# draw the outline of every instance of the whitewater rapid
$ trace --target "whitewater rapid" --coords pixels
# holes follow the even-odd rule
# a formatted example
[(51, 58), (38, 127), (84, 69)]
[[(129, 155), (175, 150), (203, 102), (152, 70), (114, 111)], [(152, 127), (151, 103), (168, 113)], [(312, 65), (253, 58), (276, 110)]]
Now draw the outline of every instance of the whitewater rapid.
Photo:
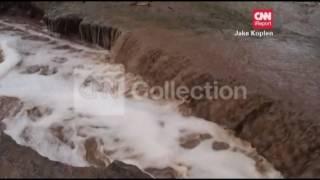
[[(14, 117), (8, 118), (3, 121), (6, 126), (5, 133), (12, 137), (19, 144), (30, 147), (51, 160), (60, 162), (75, 166), (106, 166), (116, 159), (135, 165), (153, 175), (151, 169), (161, 170), (167, 168), (172, 169), (176, 177), (189, 178), (274, 178), (281, 177), (281, 174), (277, 171), (247, 143), (235, 137), (228, 131), (211, 122), (195, 117), (185, 117), (180, 114), (176, 103), (170, 102), (160, 104), (147, 99), (138, 100), (124, 96), (113, 96), (113, 92), (99, 89), (99, 85), (108, 82), (123, 82), (125, 86), (124, 93), (130, 88), (131, 84), (142, 79), (132, 74), (126, 73), (122, 65), (107, 62), (108, 52), (62, 40), (52, 37), (47, 34), (26, 28), (27, 25), (0, 21), (0, 46), (3, 52), (4, 60), (0, 65), (0, 96), (9, 96), (18, 97), (24, 104), (20, 112)], [(95, 94), (93, 98), (82, 96), (80, 89)], [(223, 145), (221, 149), (213, 148), (214, 143)], [(105, 97), (100, 99), (95, 97)]]
[(0, 78), (4, 76), (5, 75), (20, 62), (21, 58), (19, 54), (12, 48), (11, 49), (10, 44), (15, 42), (15, 39), (7, 39), (3, 38), (0, 42), (0, 49), (2, 50), (2, 54), (6, 59), (10, 59), (10, 61), (3, 61), (5, 62), (1, 63), (0, 70)]

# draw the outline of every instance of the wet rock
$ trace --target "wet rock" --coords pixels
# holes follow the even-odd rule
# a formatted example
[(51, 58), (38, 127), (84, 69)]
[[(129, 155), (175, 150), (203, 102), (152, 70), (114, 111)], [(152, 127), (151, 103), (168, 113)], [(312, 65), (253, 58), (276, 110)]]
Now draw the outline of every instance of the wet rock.
[(203, 133), (205, 134), (200, 134), (200, 139), (203, 140), (211, 139), (212, 137), (213, 136), (207, 133)]
[(107, 49), (111, 49), (115, 42), (117, 40), (121, 33), (121, 31), (109, 25), (101, 25), (100, 23), (96, 23), (88, 21), (82, 21), (80, 25), (80, 38), (86, 42), (99, 45), (100, 46)]
[(200, 140), (197, 138), (192, 138), (188, 139), (180, 140), (180, 146), (186, 149), (192, 149), (199, 145), (200, 144)]
[(39, 73), (40, 75), (44, 75), (46, 76), (56, 74), (58, 71), (56, 67), (50, 67), (46, 65), (33, 65), (26, 67), (26, 69), (20, 73), (26, 74), (30, 74)]
[(84, 144), (86, 150), (85, 159), (91, 164), (98, 167), (102, 167), (106, 166), (106, 162), (108, 165), (110, 162), (110, 160), (106, 157), (104, 153), (99, 151), (98, 146), (98, 144), (95, 138), (90, 138), (86, 140)]
[(145, 171), (149, 173), (156, 178), (177, 178), (178, 176), (178, 174), (174, 169), (170, 167), (165, 167), (167, 168), (161, 168), (163, 169), (157, 168), (146, 168)]
[(53, 111), (49, 108), (47, 108), (35, 106), (36, 107), (31, 108), (26, 110), (27, 114), (27, 115), (32, 121), (36, 121), (46, 115), (50, 115), (52, 112)]
[(35, 65), (27, 67), (25, 71), (24, 71), (21, 73), (31, 74), (39, 72), (41, 68), (42, 67), (38, 65)]
[(58, 71), (56, 67), (43, 66), (40, 71), (39, 74), (42, 75), (47, 76), (52, 75), (57, 73)]
[(0, 96), (0, 144), (1, 142), (1, 138), (3, 134), (3, 132), (6, 128), (6, 125), (1, 121), (4, 120), (6, 118), (10, 117), (14, 117), (22, 108), (23, 104), (20, 100), (21, 99), (16, 98), (16, 97)]
[(57, 15), (47, 14), (44, 18), (45, 22), (47, 25), (50, 31), (59, 33), (62, 35), (73, 35), (85, 42), (99, 46), (110, 50), (115, 43), (115, 41), (120, 37), (121, 31), (117, 28), (112, 27), (111, 25), (107, 25), (100, 22), (96, 22), (85, 20), (79, 15), (75, 14), (69, 14)]
[(24, 104), (20, 101), (21, 100), (15, 97), (1, 96), (0, 97), (0, 123), (4, 118), (11, 117), (12, 117), (16, 115), (21, 109), (23, 105)]
[(219, 141), (215, 141), (214, 143), (213, 141), (212, 148), (212, 149), (217, 151), (224, 150), (225, 150), (229, 149), (230, 146), (228, 146), (230, 145), (224, 142)]
[(55, 16), (45, 15), (43, 19), (44, 19), (44, 21), (47, 25), (49, 30), (53, 32), (59, 33), (65, 35), (74, 35), (79, 33), (79, 26), (82, 19), (79, 15), (75, 14), (66, 14), (62, 16)]
[(60, 141), (61, 142), (67, 145), (72, 149), (76, 148), (75, 147), (74, 143), (72, 141), (71, 142), (69, 137), (74, 133), (72, 129), (67, 129), (64, 127), (60, 125), (58, 125), (50, 127), (50, 130), (52, 134), (53, 135), (59, 139)]
[(209, 134), (205, 133), (206, 134), (190, 134), (186, 136), (182, 137), (179, 140), (181, 148), (182, 147), (188, 149), (192, 149), (199, 145), (203, 140), (206, 140), (211, 138), (213, 137)]
[(21, 146), (15, 143), (10, 137), (5, 134), (0, 135), (0, 177), (5, 178), (150, 178), (150, 176), (144, 173), (135, 166), (126, 164), (119, 161), (115, 161), (107, 167), (100, 168), (88, 167), (74, 167), (57, 162), (52, 161), (46, 158), (39, 155), (38, 153), (27, 147)]
[(151, 178), (150, 176), (143, 173), (135, 166), (131, 165), (127, 165), (120, 161), (115, 160), (108, 166), (107, 170), (111, 171), (112, 172), (118, 172), (116, 173), (109, 173), (114, 176), (111, 177), (118, 178), (124, 177), (129, 178), (135, 178), (139, 177), (140, 178)]

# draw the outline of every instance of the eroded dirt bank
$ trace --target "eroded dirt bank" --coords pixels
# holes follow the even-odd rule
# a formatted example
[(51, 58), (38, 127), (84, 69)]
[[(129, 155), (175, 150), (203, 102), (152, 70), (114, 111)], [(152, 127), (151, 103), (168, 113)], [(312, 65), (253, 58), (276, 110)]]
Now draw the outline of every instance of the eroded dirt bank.
[[(119, 39), (113, 45), (113, 61), (124, 64), (127, 71), (142, 75), (150, 84), (160, 85), (169, 80), (191, 87), (195, 85), (201, 85), (207, 82), (217, 81), (221, 84), (232, 85), (243, 84), (249, 89), (247, 100), (202, 100), (198, 101), (192, 100), (184, 105), (182, 109), (190, 114), (218, 123), (234, 131), (236, 135), (250, 142), (256, 147), (258, 152), (264, 156), (287, 177), (319, 177), (319, 170), (318, 163), (320, 159), (319, 149), (320, 143), (317, 138), (320, 134), (318, 113), (319, 109), (319, 74), (317, 70), (320, 64), (314, 60), (319, 59), (319, 54), (316, 50), (319, 46), (319, 37), (315, 35), (318, 30), (306, 32), (301, 26), (304, 21), (297, 25), (288, 24), (287, 28), (292, 27), (290, 32), (283, 27), (283, 32), (274, 38), (265, 40), (259, 39), (253, 39), (241, 40), (232, 38), (230, 32), (207, 34), (195, 37), (192, 32), (186, 31), (182, 34), (159, 28), (150, 27), (144, 28), (137, 28), (128, 33), (122, 33)], [(46, 16), (50, 20), (46, 20), (53, 30), (64, 34), (70, 32), (62, 30), (70, 25), (75, 29), (74, 35), (88, 34), (85, 39), (93, 37), (86, 42), (105, 42), (99, 38), (100, 30), (93, 25), (89, 25), (87, 29), (93, 29), (81, 33), (77, 30), (79, 18), (49, 18), (53, 16)], [(316, 11), (310, 12), (301, 5), (293, 5), (288, 7), (307, 11), (312, 15), (308, 14), (302, 17), (317, 17)], [(112, 39), (109, 31), (108, 43)], [(102, 47), (111, 48), (110, 44)], [(63, 26), (56, 25), (62, 22)]]

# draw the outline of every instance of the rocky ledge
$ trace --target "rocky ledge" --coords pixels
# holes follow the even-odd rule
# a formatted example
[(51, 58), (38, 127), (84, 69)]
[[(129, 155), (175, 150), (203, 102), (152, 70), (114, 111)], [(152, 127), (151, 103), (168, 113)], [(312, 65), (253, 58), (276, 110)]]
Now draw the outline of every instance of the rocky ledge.
[(76, 38), (88, 43), (100, 46), (101, 47), (110, 50), (115, 43), (117, 39), (121, 34), (120, 30), (110, 25), (99, 22), (92, 22), (84, 19), (80, 16), (75, 14), (68, 14), (58, 15), (45, 14), (44, 20), (49, 30), (66, 36), (75, 36)]

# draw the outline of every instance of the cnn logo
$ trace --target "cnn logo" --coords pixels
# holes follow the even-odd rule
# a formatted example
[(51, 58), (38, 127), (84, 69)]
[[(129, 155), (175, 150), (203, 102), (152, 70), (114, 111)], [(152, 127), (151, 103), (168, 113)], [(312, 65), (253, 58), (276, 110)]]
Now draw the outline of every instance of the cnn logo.
[(253, 29), (272, 29), (273, 25), (273, 14), (272, 9), (254, 9), (253, 12), (253, 18), (252, 23)]

